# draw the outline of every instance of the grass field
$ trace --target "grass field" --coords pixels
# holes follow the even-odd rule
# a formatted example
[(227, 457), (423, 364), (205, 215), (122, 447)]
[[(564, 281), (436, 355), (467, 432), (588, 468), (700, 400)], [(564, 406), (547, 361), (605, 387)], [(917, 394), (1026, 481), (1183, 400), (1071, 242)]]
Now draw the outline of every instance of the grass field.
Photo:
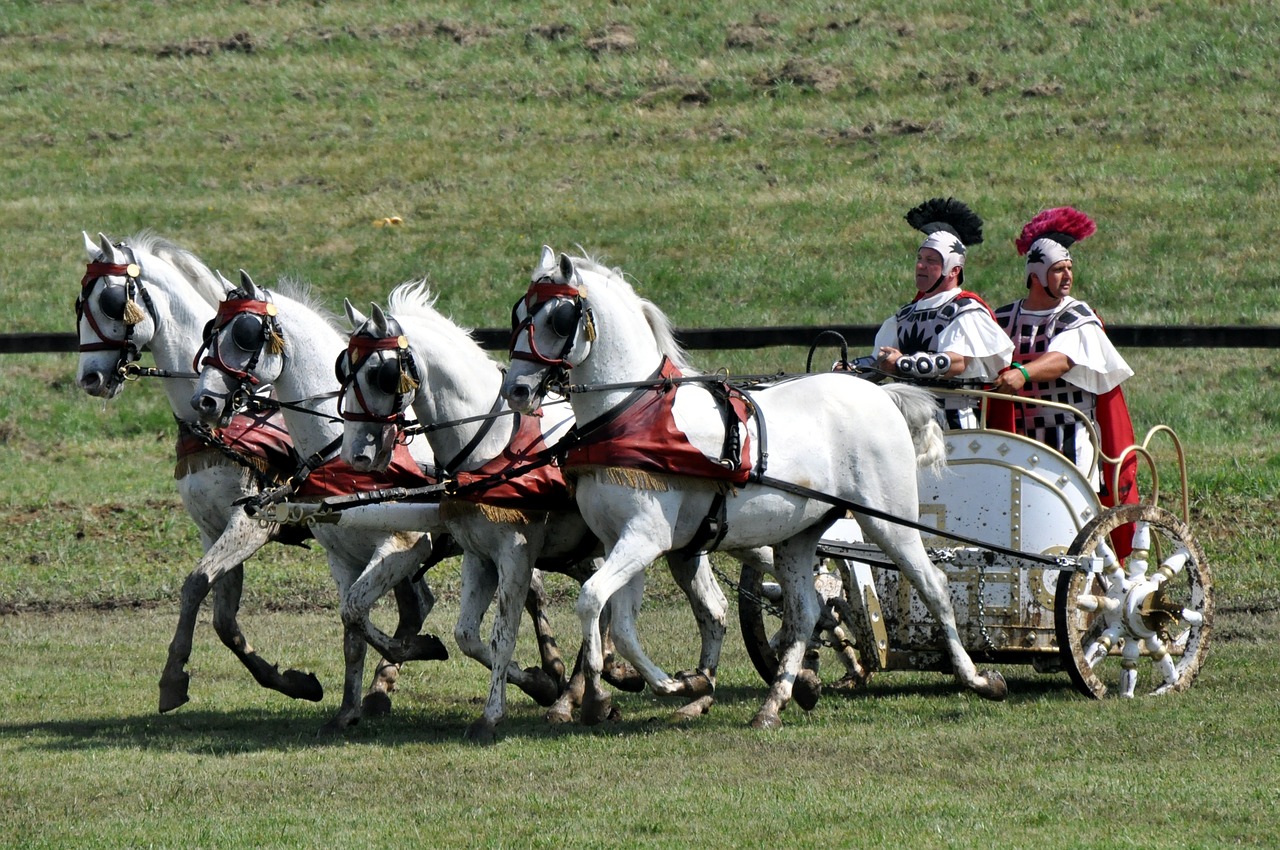
[[(328, 305), (382, 299), (400, 281), (427, 276), (445, 312), (472, 328), (504, 325), (542, 245), (583, 248), (622, 268), (680, 327), (878, 322), (910, 295), (910, 260), (919, 241), (901, 215), (927, 196), (956, 195), (983, 214), (987, 239), (969, 254), (967, 283), (996, 304), (1020, 296), (1022, 263), (1011, 248), (1019, 226), (1039, 208), (1071, 203), (1097, 218), (1100, 232), (1076, 249), (1079, 294), (1115, 323), (1280, 325), (1272, 233), (1280, 191), (1280, 63), (1274, 12), (1267, 3), (1169, 1), (971, 4), (795, 2), (768, 10), (734, 2), (560, 3), (14, 2), (0, 14), (0, 332), (69, 331), (83, 261), (80, 230), (121, 238), (151, 227), (230, 275), (244, 267), (262, 284), (284, 274), (308, 281)], [(202, 618), (192, 659), (192, 703), (171, 715), (155, 714), (156, 682), (176, 617), (174, 599), (200, 547), (172, 488), (172, 419), (157, 388), (139, 383), (106, 407), (75, 388), (73, 356), (0, 355), (0, 847), (296, 847), (362, 842), (393, 846), (1208, 847), (1275, 843), (1280, 722), (1274, 699), (1279, 659), (1280, 360), (1272, 350), (1124, 351), (1138, 371), (1127, 390), (1139, 429), (1168, 422), (1188, 445), (1192, 525), (1214, 569), (1219, 617), (1209, 661), (1194, 689), (1173, 699), (1092, 703), (1065, 680), (1009, 667), (1010, 701), (984, 704), (934, 674), (882, 674), (862, 696), (827, 696), (810, 715), (791, 708), (778, 735), (744, 729), (764, 691), (732, 629), (713, 713), (682, 727), (649, 695), (620, 695), (624, 720), (598, 729), (549, 728), (521, 695), (499, 746), (479, 750), (459, 740), (487, 686), (483, 669), (461, 657), (407, 668), (392, 717), (364, 723), (339, 740), (314, 737), (337, 703), (340, 660), (334, 593), (319, 553), (277, 549), (246, 567), (245, 630), (268, 657), (316, 671), (330, 691), (322, 704), (291, 704), (254, 686)], [(641, 631), (655, 657), (675, 670), (693, 658), (690, 616), (658, 570)], [(803, 350), (700, 353), (700, 364), (748, 371), (802, 368)], [(456, 603), (456, 564), (441, 565), (432, 579), (443, 600), (427, 628), (449, 635)], [(572, 645), (570, 590), (559, 587), (556, 629)]]

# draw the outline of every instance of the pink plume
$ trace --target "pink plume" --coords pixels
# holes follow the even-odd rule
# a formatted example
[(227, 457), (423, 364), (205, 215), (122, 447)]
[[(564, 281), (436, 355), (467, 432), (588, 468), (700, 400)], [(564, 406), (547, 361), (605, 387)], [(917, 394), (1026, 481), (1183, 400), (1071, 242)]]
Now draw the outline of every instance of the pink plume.
[(1025, 226), (1015, 244), (1019, 255), (1024, 255), (1035, 241), (1043, 236), (1054, 234), (1067, 237), (1063, 242), (1065, 246), (1092, 235), (1096, 230), (1095, 222), (1085, 214), (1071, 207), (1061, 207), (1041, 211)]

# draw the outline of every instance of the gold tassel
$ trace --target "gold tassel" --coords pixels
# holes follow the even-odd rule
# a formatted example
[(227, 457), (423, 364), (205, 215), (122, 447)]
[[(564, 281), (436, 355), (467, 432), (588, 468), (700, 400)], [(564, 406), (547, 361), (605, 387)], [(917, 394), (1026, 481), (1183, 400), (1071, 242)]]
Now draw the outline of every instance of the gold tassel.
[(123, 313), (123, 319), (126, 324), (131, 326), (136, 325), (143, 321), (146, 317), (145, 313), (139, 305), (130, 297), (126, 302)]
[(407, 370), (402, 368), (400, 371), (400, 378), (398, 388), (399, 394), (405, 395), (418, 389), (419, 384)]
[(620, 486), (628, 487), (632, 489), (665, 492), (670, 489), (668, 482), (662, 477), (656, 474), (641, 470), (619, 467), (604, 467), (599, 470), (601, 480)]
[(270, 354), (279, 355), (283, 353), (285, 349), (285, 342), (274, 322), (268, 325), (267, 342), (267, 349)]
[(515, 508), (509, 508), (480, 503), (479, 508), (482, 515), (491, 522), (524, 525), (530, 524), (530, 517), (526, 512)]

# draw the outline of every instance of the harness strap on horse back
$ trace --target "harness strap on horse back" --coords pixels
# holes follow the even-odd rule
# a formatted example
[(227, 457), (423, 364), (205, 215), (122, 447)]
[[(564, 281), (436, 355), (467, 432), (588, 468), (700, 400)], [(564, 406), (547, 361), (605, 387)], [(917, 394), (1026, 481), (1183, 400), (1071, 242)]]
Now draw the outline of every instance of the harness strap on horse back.
[(828, 503), (842, 509), (954, 540), (978, 548), (1060, 569), (1065, 567), (1058, 557), (1031, 553), (979, 540), (940, 529), (818, 491), (814, 489), (764, 475), (751, 479), (756, 483), (804, 497)]

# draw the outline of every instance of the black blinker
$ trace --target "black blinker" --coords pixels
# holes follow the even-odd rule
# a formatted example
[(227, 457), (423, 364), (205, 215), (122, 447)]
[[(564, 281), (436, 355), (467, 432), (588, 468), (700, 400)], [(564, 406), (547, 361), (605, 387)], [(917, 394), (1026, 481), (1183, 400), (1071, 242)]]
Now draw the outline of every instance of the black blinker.
[(245, 352), (256, 352), (263, 344), (263, 326), (262, 319), (256, 316), (246, 314), (238, 317), (233, 321), (230, 328), (232, 339), (237, 348)]
[(551, 315), (550, 324), (552, 331), (560, 337), (569, 337), (577, 327), (579, 315), (578, 305), (571, 301), (566, 301), (556, 306)]
[(121, 285), (105, 285), (100, 293), (98, 302), (101, 312), (107, 317), (116, 321), (123, 321), (128, 295), (125, 287)]
[(399, 391), (401, 372), (400, 364), (398, 359), (384, 359), (377, 369), (373, 382), (377, 389), (385, 394), (392, 395), (397, 395)]

